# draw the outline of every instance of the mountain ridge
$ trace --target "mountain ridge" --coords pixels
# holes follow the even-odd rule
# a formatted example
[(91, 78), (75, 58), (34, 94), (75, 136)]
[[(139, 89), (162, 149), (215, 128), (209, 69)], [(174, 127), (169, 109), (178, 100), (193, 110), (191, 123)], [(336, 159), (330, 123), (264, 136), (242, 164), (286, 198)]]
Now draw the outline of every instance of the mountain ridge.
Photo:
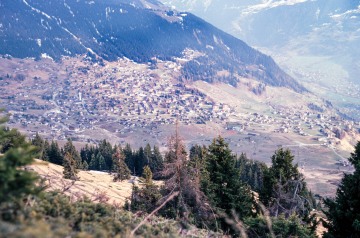
[[(4, 55), (8, 54), (18, 58), (34, 57), (38, 59), (42, 57), (50, 57), (56, 60), (60, 60), (62, 56), (73, 56), (81, 54), (87, 54), (93, 59), (97, 58), (112, 61), (125, 57), (140, 63), (151, 62), (157, 59), (164, 60), (173, 60), (177, 57), (182, 57), (186, 48), (203, 53), (203, 56), (185, 63), (182, 71), (183, 75), (182, 80), (203, 80), (208, 82), (221, 81), (235, 86), (241, 77), (255, 78), (268, 85), (292, 88), (299, 93), (307, 90), (281, 70), (271, 58), (250, 47), (240, 40), (230, 35), (225, 33), (199, 18), (189, 13), (173, 11), (156, 1), (108, 1), (104, 2), (96, 1), (86, 1), (66, 2), (68, 1), (20, 0), (11, 1), (7, 0), (0, 5), (0, 10), (5, 13), (1, 16), (0, 39), (3, 45), (0, 49), (0, 54)], [(218, 77), (218, 71), (229, 71), (229, 77)]]

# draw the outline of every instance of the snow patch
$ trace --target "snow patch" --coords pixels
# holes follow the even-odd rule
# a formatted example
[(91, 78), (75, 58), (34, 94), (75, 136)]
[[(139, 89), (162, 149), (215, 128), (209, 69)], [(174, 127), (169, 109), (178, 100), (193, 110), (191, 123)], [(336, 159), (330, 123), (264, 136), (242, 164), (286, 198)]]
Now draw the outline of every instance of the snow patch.
[[(41, 23), (42, 27), (43, 27), (47, 30), (52, 28), (48, 25), (48, 22), (43, 19), (41, 19)], [(44, 23), (45, 21), (46, 25)]]
[(108, 172), (99, 171), (91, 170), (90, 170), (89, 172), (100, 174), (106, 174), (107, 176)]
[(127, 11), (121, 8), (120, 8), (119, 12), (121, 13), (119, 14), (123, 14), (127, 13)]
[(41, 39), (36, 39), (36, 41), (39, 47), (43, 46), (42, 45), (42, 43)]
[(95, 23), (93, 21), (92, 24), (97, 34), (98, 35), (102, 37), (102, 36), (96, 27)]
[(110, 7), (106, 7), (105, 9), (106, 19), (109, 20), (110, 18), (110, 14), (112, 11)]
[(359, 14), (360, 14), (360, 4), (357, 9), (355, 9), (349, 10), (343, 13), (339, 14), (335, 14), (330, 16), (332, 19), (337, 20), (342, 19), (346, 17), (350, 17), (348, 16), (353, 17), (350, 15)]
[(64, 1), (64, 5), (67, 9), (68, 8), (69, 11), (72, 16), (75, 17), (75, 16), (69, 5), (65, 2), (65, 0)]
[(57, 23), (59, 26), (60, 27), (70, 35), (84, 48), (91, 53), (95, 55), (97, 54), (92, 50), (93, 49), (87, 47), (82, 43), (80, 38), (79, 38), (74, 34), (71, 32), (66, 28), (60, 25), (58, 21), (57, 22)]
[(35, 11), (36, 12), (43, 15), (49, 19), (51, 19), (51, 17), (47, 14), (43, 12), (38, 9), (35, 8), (30, 5), (29, 4), (26, 0), (23, 0), (23, 1), (27, 6), (31, 8), (31, 10)]
[(219, 44), (218, 38), (214, 35), (213, 34), (213, 39), (216, 44)]
[(64, 52), (65, 52), (70, 55), (72, 54), (70, 50), (69, 52), (69, 50), (64, 48)]
[(214, 42), (219, 45), (221, 45), (227, 49), (229, 52), (230, 50), (230, 48), (225, 44), (223, 42), (221, 38), (220, 39), (218, 38), (214, 35), (213, 36)]
[(90, 48), (86, 47), (87, 50), (91, 53), (95, 55), (97, 54)]
[(210, 45), (206, 45), (206, 48), (209, 49), (214, 50), (214, 47)]
[(53, 58), (48, 55), (49, 54), (43, 53), (41, 54), (41, 58), (47, 59), (45, 58), (53, 60)]
[(255, 14), (263, 10), (265, 10), (282, 6), (287, 6), (294, 5), (302, 3), (309, 1), (313, 1), (311, 0), (280, 0), (276, 1), (272, 0), (263, 0), (262, 3), (251, 6), (247, 8), (243, 11), (242, 15), (246, 15)]
[(197, 29), (195, 30), (193, 30), (193, 34), (196, 39), (199, 45), (200, 44), (201, 46), (202, 43), (199, 38), (198, 35), (199, 33), (200, 35), (201, 31)]

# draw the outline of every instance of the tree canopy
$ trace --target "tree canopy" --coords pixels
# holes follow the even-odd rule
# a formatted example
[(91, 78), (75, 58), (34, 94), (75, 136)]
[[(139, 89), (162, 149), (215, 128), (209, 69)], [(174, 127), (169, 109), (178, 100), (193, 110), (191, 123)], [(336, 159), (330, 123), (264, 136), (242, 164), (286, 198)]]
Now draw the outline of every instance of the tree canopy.
[(326, 208), (324, 211), (327, 217), (327, 222), (325, 222), (325, 226), (328, 228), (328, 232), (326, 233), (324, 237), (329, 238), (338, 238), (343, 237), (356, 238), (360, 237), (360, 142), (358, 142), (355, 147), (355, 149), (348, 160), (353, 165), (355, 169), (354, 173), (350, 174), (345, 174), (337, 190), (336, 195), (334, 199), (329, 198), (324, 201)]

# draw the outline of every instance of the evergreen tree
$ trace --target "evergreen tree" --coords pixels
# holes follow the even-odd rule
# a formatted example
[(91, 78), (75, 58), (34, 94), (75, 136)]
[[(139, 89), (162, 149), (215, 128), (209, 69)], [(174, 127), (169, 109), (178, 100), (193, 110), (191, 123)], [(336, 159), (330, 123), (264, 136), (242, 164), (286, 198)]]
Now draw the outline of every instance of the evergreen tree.
[(42, 139), (38, 133), (36, 133), (35, 138), (31, 140), (31, 144), (38, 148), (39, 159), (46, 161), (48, 161), (48, 157), (47, 155), (49, 147), (49, 145), (47, 142), (47, 148), (45, 148), (45, 141)]
[[(255, 217), (250, 217), (245, 219), (245, 223), (247, 228), (246, 232), (248, 238), (257, 238), (261, 237), (266, 238), (279, 237), (296, 238), (294, 237), (303, 238), (317, 238), (316, 234), (304, 224), (302, 220), (297, 217), (299, 216), (293, 215), (287, 218), (283, 216), (276, 217), (266, 217), (262, 215), (259, 215)], [(271, 220), (271, 227), (269, 228), (268, 220)], [(272, 230), (274, 236), (270, 235)]]
[[(6, 127), (2, 126), (0, 128), (0, 153), (4, 153), (8, 151), (9, 149), (14, 148), (20, 147), (25, 144), (26, 144), (26, 139), (24, 135), (23, 135), (15, 129), (10, 129)], [(6, 120), (7, 119), (3, 119), (2, 121)], [(1, 124), (1, 120), (0, 122)]]
[(105, 170), (109, 170), (110, 171), (112, 167), (112, 162), (113, 149), (111, 144), (105, 140), (103, 140), (99, 145), (98, 149), (100, 154), (101, 154), (104, 159), (106, 166), (102, 166), (107, 169), (103, 169)]
[(49, 161), (49, 157), (50, 145), (48, 141), (46, 140), (45, 139), (43, 146), (40, 156), (41, 160), (48, 161)]
[(63, 166), (63, 177), (66, 179), (77, 180), (77, 174), (78, 172), (76, 166), (76, 162), (73, 158), (71, 154), (68, 152), (67, 152), (64, 157)]
[(131, 144), (126, 144), (125, 148), (123, 150), (125, 157), (125, 162), (128, 167), (133, 175), (135, 175), (135, 168), (134, 157), (132, 149), (130, 145)]
[(144, 164), (146, 165), (150, 165), (151, 161), (152, 154), (152, 150), (150, 145), (148, 142), (144, 149), (144, 161), (145, 159)]
[(101, 153), (98, 153), (95, 158), (97, 160), (98, 166), (98, 170), (100, 171), (104, 171), (108, 170), (108, 168), (104, 158)]
[(58, 143), (54, 141), (52, 141), (50, 147), (48, 151), (48, 155), (46, 156), (49, 158), (49, 162), (59, 165), (62, 165), (63, 163), (63, 153), (60, 149)]
[[(4, 118), (0, 118), (0, 143), (7, 140), (10, 137), (12, 137), (12, 141), (16, 141), (20, 143), (8, 144), (5, 154), (0, 154), (0, 221), (13, 221), (22, 209), (23, 211), (24, 204), (31, 197), (28, 195), (37, 195), (44, 189), (40, 186), (36, 185), (39, 179), (36, 173), (24, 169), (25, 166), (29, 165), (33, 162), (33, 158), (37, 156), (37, 151), (36, 147), (32, 146), (23, 139), (24, 136), (19, 133), (15, 130), (4, 130), (3, 124), (7, 120)], [(14, 138), (15, 134), (21, 136), (21, 138)]]
[(151, 185), (153, 182), (152, 177), (153, 179), (153, 174), (149, 166), (145, 166), (143, 170), (143, 174), (142, 177), (144, 179), (144, 183), (147, 185)]
[(339, 238), (343, 237), (354, 238), (360, 238), (360, 143), (359, 141), (355, 147), (355, 151), (350, 155), (349, 162), (354, 166), (355, 170), (353, 174), (345, 174), (337, 190), (335, 199), (331, 199), (329, 198), (324, 201), (325, 204), (328, 209), (324, 211), (327, 217), (327, 221), (324, 225), (328, 228), (328, 232), (323, 237), (330, 238)]
[(118, 150), (113, 154), (112, 160), (113, 158), (113, 171), (115, 174), (113, 179), (115, 182), (118, 181), (122, 181), (128, 179), (130, 179), (130, 176), (131, 174), (129, 169), (125, 163), (125, 156), (121, 150), (120, 149), (116, 149)]
[(89, 165), (89, 169), (92, 170), (99, 170), (99, 165), (98, 161), (95, 156), (95, 154), (93, 154), (92, 153), (91, 158)]
[(74, 160), (75, 161), (75, 165), (77, 169), (81, 169), (82, 167), (82, 163), (81, 158), (79, 153), (76, 149), (71, 140), (72, 139), (68, 139), (67, 143), (64, 146), (64, 150), (63, 152), (64, 158), (67, 153), (71, 155), (71, 156)]
[[(234, 210), (239, 216), (242, 219), (252, 214), (253, 199), (250, 189), (240, 181), (240, 175), (239, 171), (235, 166), (236, 158), (232, 153), (228, 145), (221, 136), (213, 140), (212, 144), (208, 146), (208, 151), (206, 155), (206, 163), (207, 177), (205, 177), (206, 181), (203, 181), (202, 188), (209, 199), (212, 206), (220, 213), (231, 214)], [(222, 227), (228, 231), (229, 227), (224, 220), (222, 222)]]
[(143, 169), (144, 172), (142, 176), (144, 181), (144, 187), (140, 188), (134, 185), (132, 192), (131, 201), (131, 209), (133, 212), (137, 211), (141, 211), (149, 213), (156, 209), (158, 202), (162, 197), (162, 196), (158, 187), (153, 183), (152, 178), (152, 174), (151, 170), (149, 166), (145, 166)]
[(306, 186), (303, 175), (298, 170), (298, 166), (293, 164), (294, 157), (289, 149), (279, 148), (272, 157), (272, 165), (264, 176), (264, 187), (260, 193), (260, 199), (264, 204), (268, 206), (271, 214), (276, 217), (281, 214), (283, 214), (287, 217), (295, 213), (305, 219), (309, 216), (309, 214), (313, 207), (311, 195)]
[(83, 166), (83, 170), (86, 170), (84, 171), (89, 170), (89, 166), (87, 162), (85, 160), (82, 164)]
[(138, 151), (136, 152), (135, 157), (134, 163), (135, 170), (135, 174), (139, 176), (141, 176), (143, 172), (143, 167), (148, 164), (147, 163), (148, 158), (146, 158), (145, 152), (143, 147), (140, 147)]
[(152, 152), (149, 166), (150, 166), (151, 171), (153, 171), (153, 175), (155, 179), (159, 177), (160, 177), (160, 172), (162, 171), (163, 167), (163, 158), (158, 147), (156, 146), (154, 146)]
[(86, 160), (87, 164), (90, 164), (91, 158), (92, 153), (93, 155), (93, 147), (88, 145), (87, 143), (85, 146), (86, 147), (81, 148), (80, 153), (81, 161), (84, 163)]
[(265, 163), (259, 162), (260, 161), (249, 160), (246, 155), (247, 154), (242, 153), (236, 162), (236, 168), (238, 168), (240, 172), (240, 177), (241, 181), (249, 185), (254, 191), (259, 192), (263, 189), (264, 174), (267, 172), (268, 168)]
[(31, 144), (39, 148), (42, 148), (44, 143), (44, 141), (41, 136), (40, 136), (37, 132), (34, 138), (34, 139), (31, 140)]

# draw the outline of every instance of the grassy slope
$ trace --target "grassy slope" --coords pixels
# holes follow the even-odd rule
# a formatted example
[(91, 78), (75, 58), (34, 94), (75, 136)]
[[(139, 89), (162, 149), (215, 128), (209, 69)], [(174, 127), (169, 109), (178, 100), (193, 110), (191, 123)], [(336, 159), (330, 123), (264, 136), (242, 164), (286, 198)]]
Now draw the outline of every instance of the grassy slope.
[(30, 167), (46, 180), (46, 184), (49, 186), (48, 190), (57, 190), (64, 191), (65, 194), (76, 200), (76, 199), (85, 195), (95, 201), (100, 194), (104, 193), (109, 198), (107, 203), (112, 204), (117, 203), (115, 204), (123, 205), (126, 199), (130, 197), (132, 189), (132, 183), (138, 184), (138, 177), (133, 177), (129, 180), (121, 182), (113, 182), (113, 176), (106, 172), (92, 171), (79, 171), (78, 176), (79, 180), (74, 182), (63, 178), (63, 167), (58, 165), (39, 160), (35, 160), (37, 161), (32, 165)]

